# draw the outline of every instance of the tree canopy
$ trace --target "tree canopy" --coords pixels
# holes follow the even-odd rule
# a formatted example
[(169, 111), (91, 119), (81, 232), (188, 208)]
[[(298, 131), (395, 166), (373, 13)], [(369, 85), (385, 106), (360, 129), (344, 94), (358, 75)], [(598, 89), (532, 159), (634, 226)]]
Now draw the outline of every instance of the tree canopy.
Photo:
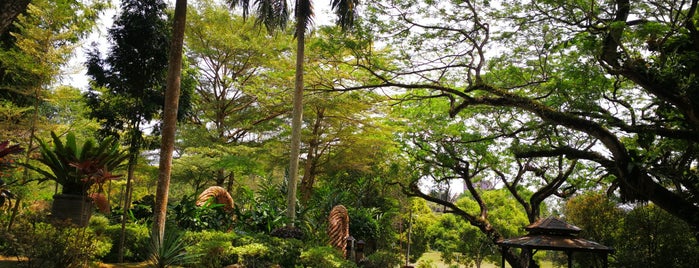
[[(682, 267), (687, 261), (649, 245), (635, 248), (623, 243), (644, 239), (636, 233), (622, 231), (620, 226), (652, 232), (658, 226), (668, 227), (663, 237), (648, 240), (667, 245), (677, 233), (691, 233), (688, 243), (695, 246), (699, 233), (699, 84), (697, 63), (699, 58), (699, 0), (532, 1), (407, 0), (374, 2), (371, 6), (357, 7), (358, 1), (331, 1), (331, 8), (339, 17), (340, 27), (313, 27), (311, 1), (296, 2), (295, 28), (286, 27), (288, 1), (224, 1), (231, 6), (243, 6), (242, 14), (214, 1), (195, 2), (188, 13), (186, 0), (177, 0), (177, 16), (171, 16), (164, 1), (124, 1), (108, 36), (112, 45), (104, 55), (95, 47), (88, 52), (88, 73), (93, 83), (84, 95), (88, 106), (77, 100), (79, 89), (60, 86), (61, 68), (94, 25), (95, 18), (106, 6), (103, 1), (41, 1), (2, 3), (0, 21), (0, 135), (15, 142), (33, 135), (36, 124), (46, 129), (69, 129), (88, 137), (101, 123), (103, 135), (122, 135), (127, 128), (140, 136), (141, 126), (163, 123), (162, 140), (156, 231), (162, 233), (172, 168), (178, 193), (189, 196), (212, 183), (240, 193), (242, 206), (236, 212), (250, 228), (268, 232), (286, 222), (318, 235), (329, 207), (340, 204), (347, 205), (354, 231), (368, 241), (368, 248), (395, 251), (406, 239), (405, 223), (414, 227), (414, 250), (409, 258), (414, 261), (430, 246), (441, 250), (446, 260), (468, 255), (459, 261), (479, 263), (492, 258), (498, 240), (519, 234), (523, 226), (549, 215), (560, 216), (590, 229), (581, 235), (619, 246), (618, 265), (642, 265), (664, 260)], [(533, 250), (506, 249), (502, 254), (512, 267), (536, 267)], [(691, 247), (675, 247), (676, 252), (693, 252)], [(638, 257), (626, 253), (634, 250), (648, 253)], [(594, 260), (580, 260), (580, 265), (594, 265)], [(132, 138), (133, 158), (139, 153)], [(300, 194), (294, 192), (300, 174)], [(257, 15), (256, 22), (243, 19)]]
[(548, 159), (566, 159), (579, 162), (596, 171), (587, 178), (627, 201), (650, 201), (699, 229), (697, 162), (697, 129), (695, 60), (697, 49), (696, 1), (677, 2), (651, 1), (632, 2), (620, 0), (577, 3), (567, 1), (523, 2), (513, 1), (493, 2), (409, 1), (382, 3), (373, 8), (369, 20), (385, 42), (392, 45), (396, 61), (390, 67), (369, 57), (358, 65), (374, 72), (383, 82), (354, 88), (399, 87), (407, 90), (409, 99), (445, 99), (448, 105), (436, 113), (448, 114), (452, 118), (486, 116), (485, 125), (472, 125), (477, 129), (488, 129), (486, 137), (507, 137), (515, 140), (505, 145), (512, 156), (520, 161)]

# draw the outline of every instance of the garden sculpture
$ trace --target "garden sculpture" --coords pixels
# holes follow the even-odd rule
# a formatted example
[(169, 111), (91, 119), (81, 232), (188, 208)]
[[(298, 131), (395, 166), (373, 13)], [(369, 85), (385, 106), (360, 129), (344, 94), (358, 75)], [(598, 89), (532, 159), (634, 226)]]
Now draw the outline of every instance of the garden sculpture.
[(346, 257), (347, 251), (346, 253), (347, 239), (349, 236), (349, 218), (347, 209), (342, 205), (338, 205), (333, 207), (329, 215), (329, 221), (328, 234), (330, 241), (331, 246), (338, 249), (342, 252), (344, 257)]
[(198, 197), (196, 203), (197, 206), (201, 206), (205, 204), (210, 198), (214, 197), (217, 204), (223, 204), (225, 212), (232, 212), (234, 205), (234, 201), (229, 193), (223, 188), (219, 186), (212, 186), (203, 191)]

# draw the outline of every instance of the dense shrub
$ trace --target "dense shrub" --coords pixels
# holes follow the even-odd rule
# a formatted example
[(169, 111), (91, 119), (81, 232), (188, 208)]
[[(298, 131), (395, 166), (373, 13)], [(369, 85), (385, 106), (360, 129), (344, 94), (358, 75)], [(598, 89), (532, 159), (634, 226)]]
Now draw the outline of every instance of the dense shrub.
[(203, 206), (196, 206), (196, 197), (192, 196), (185, 197), (171, 209), (172, 213), (168, 213), (168, 217), (176, 224), (179, 229), (190, 231), (212, 230), (225, 231), (232, 229), (233, 223), (233, 214), (225, 211), (222, 204), (216, 204), (210, 201), (206, 202)]
[(341, 268), (350, 268), (357, 267), (352, 261), (347, 260), (342, 257), (342, 253), (335, 249), (331, 247), (327, 246), (323, 246), (319, 247), (314, 247), (309, 249), (302, 252), (300, 256), (299, 263), (302, 267), (308, 267)]
[(82, 267), (87, 263), (102, 257), (108, 252), (111, 247), (111, 241), (105, 237), (98, 236), (88, 228), (77, 228), (70, 226), (53, 225), (45, 222), (30, 223), (26, 222), (18, 222), (18, 225), (9, 232), (3, 234), (3, 240), (8, 241), (9, 246), (4, 253), (13, 256), (23, 256), (27, 258), (21, 262), (27, 267)]
[(222, 267), (239, 262), (237, 256), (232, 252), (233, 242), (237, 236), (236, 234), (231, 232), (209, 231), (202, 231), (200, 232), (186, 232), (184, 236), (185, 242), (190, 245), (185, 249), (189, 252), (202, 255), (199, 261), (192, 266), (197, 267), (208, 267), (215, 268)]
[(295, 267), (296, 263), (301, 251), (302, 243), (300, 240), (292, 239), (285, 239), (263, 235), (243, 235), (230, 232), (210, 231), (203, 231), (199, 232), (187, 232), (185, 236), (185, 242), (191, 245), (186, 250), (196, 254), (202, 254), (201, 260), (194, 267), (221, 267), (233, 264), (240, 264), (246, 267), (269, 267), (277, 265), (284, 267)]
[(362, 262), (363, 267), (368, 268), (376, 268), (395, 267), (401, 264), (401, 257), (398, 253), (385, 251), (377, 251), (366, 257)]
[[(148, 227), (144, 225), (130, 223), (126, 224), (124, 250), (124, 260), (130, 262), (140, 262), (146, 260), (148, 257), (148, 246), (150, 242), (150, 231)], [(118, 261), (118, 245), (120, 240), (121, 228), (120, 224), (108, 225), (104, 230), (104, 234), (111, 239), (113, 246), (107, 255), (102, 259), (106, 262), (113, 263)]]
[(268, 246), (272, 249), (266, 257), (267, 261), (272, 264), (277, 264), (283, 267), (295, 267), (301, 252), (303, 245), (302, 241), (296, 239), (282, 238), (266, 236), (260, 236), (260, 242)]

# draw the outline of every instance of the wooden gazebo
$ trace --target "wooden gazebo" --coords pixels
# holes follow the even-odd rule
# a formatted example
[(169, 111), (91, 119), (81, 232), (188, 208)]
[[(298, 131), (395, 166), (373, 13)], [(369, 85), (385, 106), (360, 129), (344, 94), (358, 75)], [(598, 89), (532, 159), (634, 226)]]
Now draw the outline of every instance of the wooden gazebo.
[[(572, 268), (572, 252), (590, 252), (599, 254), (603, 261), (605, 268), (608, 266), (607, 259), (608, 254), (613, 253), (614, 249), (589, 240), (577, 237), (581, 230), (580, 228), (569, 224), (553, 217), (546, 218), (538, 221), (525, 227), (529, 234), (521, 237), (501, 240), (497, 244), (501, 247), (503, 252), (512, 247), (530, 250), (545, 250), (564, 251), (568, 257), (568, 267)], [(505, 268), (505, 259), (503, 253), (502, 263), (502, 267)]]

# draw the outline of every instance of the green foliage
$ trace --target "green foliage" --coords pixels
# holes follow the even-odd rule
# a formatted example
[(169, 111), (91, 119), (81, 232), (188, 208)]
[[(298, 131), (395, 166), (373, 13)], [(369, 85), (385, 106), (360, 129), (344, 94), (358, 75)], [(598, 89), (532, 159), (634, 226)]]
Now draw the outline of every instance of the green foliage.
[(433, 260), (429, 259), (422, 259), (420, 260), (419, 260), (416, 266), (416, 268), (436, 268), (436, 265), (435, 265)]
[[(429, 228), (436, 223), (438, 219), (434, 216), (434, 212), (430, 208), (425, 200), (416, 198), (411, 198), (409, 201), (410, 211), (404, 212), (402, 225), (401, 244), (407, 244), (408, 231), (410, 238), (410, 261), (415, 262), (426, 252), (428, 251), (430, 246), (429, 243), (430, 237)], [(387, 251), (391, 249), (383, 249)]]
[(435, 224), (429, 227), (428, 232), (431, 249), (439, 251), (444, 262), (448, 264), (452, 263), (470, 265), (477, 265), (486, 260), (497, 260), (499, 257), (496, 246), (479, 230), (464, 220), (452, 214), (443, 214)]
[(694, 236), (687, 235), (692, 233), (691, 227), (665, 211), (652, 204), (637, 206), (624, 217), (621, 231), (618, 235), (615, 247), (616, 251), (616, 262), (619, 266), (630, 267), (695, 267), (699, 260), (699, 243)]
[(394, 267), (398, 266), (402, 261), (401, 257), (402, 257), (399, 253), (392, 251), (379, 250), (371, 254), (365, 258), (362, 262), (362, 267), (371, 268), (375, 268)]
[[(686, 235), (692, 232), (688, 225), (652, 204), (638, 204), (628, 211), (619, 207), (617, 203), (609, 199), (604, 193), (592, 192), (577, 196), (566, 203), (565, 215), (568, 221), (583, 229), (580, 236), (614, 248), (616, 252), (609, 263), (625, 267), (693, 267), (698, 261), (699, 253), (696, 238)], [(589, 254), (576, 254), (573, 259), (577, 264), (585, 267), (600, 266), (602, 262), (599, 257)]]
[(73, 0), (60, 0), (54, 1), (39, 0), (30, 2), (26, 11), (19, 14), (13, 26), (9, 28), (9, 32), (4, 33), (0, 41), (0, 97), (11, 101), (21, 107), (33, 106), (35, 100), (43, 95), (40, 91), (55, 82), (62, 66), (67, 63), (80, 40), (88, 34), (96, 23), (98, 17), (108, 6), (107, 1), (93, 1), (89, 3)]
[(149, 255), (148, 259), (150, 267), (163, 268), (174, 266), (181, 266), (194, 263), (202, 256), (198, 254), (186, 251), (186, 249), (189, 245), (185, 239), (182, 233), (170, 229), (166, 229), (163, 237), (151, 233), (149, 248)]
[(233, 242), (237, 239), (238, 235), (232, 232), (210, 231), (193, 232), (185, 232), (185, 239), (189, 245), (185, 250), (201, 256), (196, 264), (193, 265), (196, 267), (207, 267), (214, 268), (223, 267), (232, 264), (237, 263), (238, 260), (237, 255), (233, 254)]
[(93, 215), (90, 219), (88, 224), (88, 228), (93, 231), (96, 235), (100, 236), (104, 234), (109, 225), (109, 220), (106, 216), (99, 214), (95, 215)]
[(187, 251), (202, 255), (194, 267), (220, 267), (233, 264), (241, 264), (247, 267), (270, 267), (274, 265), (279, 265), (282, 267), (295, 267), (303, 246), (301, 241), (294, 239), (284, 239), (273, 237), (266, 235), (246, 235), (229, 232), (211, 231), (203, 231), (199, 232), (187, 232), (185, 240), (191, 245), (187, 247)]
[(108, 238), (99, 236), (87, 228), (77, 228), (66, 226), (54, 225), (43, 222), (30, 223), (26, 221), (20, 221), (11, 231), (3, 234), (3, 238), (10, 243), (3, 254), (20, 257), (27, 257), (21, 263), (29, 267), (83, 267), (87, 263), (102, 257), (106, 255), (112, 245)]
[(171, 213), (168, 215), (172, 220), (180, 229), (189, 231), (214, 230), (220, 230), (220, 231), (232, 229), (233, 223), (233, 215), (225, 210), (224, 209), (222, 204), (216, 204), (210, 199), (201, 206), (196, 205), (196, 196), (186, 196), (170, 209)]
[(599, 192), (588, 192), (577, 196), (567, 201), (565, 205), (565, 213), (566, 221), (582, 229), (581, 236), (611, 247), (616, 247), (615, 238), (623, 228), (622, 224), (625, 213), (622, 209), (617, 206), (617, 203), (607, 197), (605, 193)]
[[(124, 261), (137, 262), (145, 261), (148, 257), (148, 249), (150, 241), (150, 229), (148, 226), (140, 224), (127, 223), (125, 230), (125, 238)], [(104, 234), (112, 240), (115, 244), (120, 241), (121, 227), (120, 223), (105, 227)], [(118, 247), (114, 246), (103, 259), (106, 262), (114, 263), (118, 261)]]
[(128, 156), (120, 149), (118, 141), (114, 137), (109, 137), (99, 142), (89, 139), (80, 144), (76, 141), (75, 133), (70, 132), (67, 134), (65, 143), (52, 131), (53, 146), (49, 146), (45, 141), (39, 139), (41, 156), (38, 161), (49, 168), (50, 172), (38, 167), (27, 166), (38, 172), (45, 177), (40, 181), (52, 180), (63, 186), (62, 190), (64, 194), (68, 194), (85, 195), (92, 185), (96, 184), (100, 186), (108, 180), (118, 177), (111, 174), (110, 172), (120, 167)]
[(352, 262), (344, 259), (339, 251), (331, 247), (327, 246), (321, 246), (317, 247), (312, 247), (302, 252), (299, 259), (299, 263), (302, 267), (315, 268), (319, 267), (336, 268), (347, 268), (358, 267)]
[[(484, 200), (487, 207), (489, 216), (488, 219), (493, 226), (499, 230), (504, 237), (514, 237), (524, 235), (525, 231), (522, 227), (529, 225), (529, 221), (525, 212), (521, 206), (509, 192), (505, 189), (498, 189), (496, 190), (487, 190), (482, 192), (481, 195)], [(459, 207), (467, 211), (476, 215), (480, 214), (478, 205), (474, 199), (468, 195), (464, 195), (455, 202)], [(525, 189), (523, 192), (527, 192)]]
[(284, 214), (285, 210), (285, 201), (284, 196), (285, 192), (284, 185), (275, 183), (270, 180), (266, 180), (259, 185), (257, 192), (254, 192), (250, 189), (246, 187), (239, 188), (241, 195), (235, 195), (239, 197), (236, 201), (236, 206), (234, 209), (237, 221), (241, 226), (237, 225), (236, 229), (253, 232), (269, 234), (274, 230), (282, 226), (287, 219)]

